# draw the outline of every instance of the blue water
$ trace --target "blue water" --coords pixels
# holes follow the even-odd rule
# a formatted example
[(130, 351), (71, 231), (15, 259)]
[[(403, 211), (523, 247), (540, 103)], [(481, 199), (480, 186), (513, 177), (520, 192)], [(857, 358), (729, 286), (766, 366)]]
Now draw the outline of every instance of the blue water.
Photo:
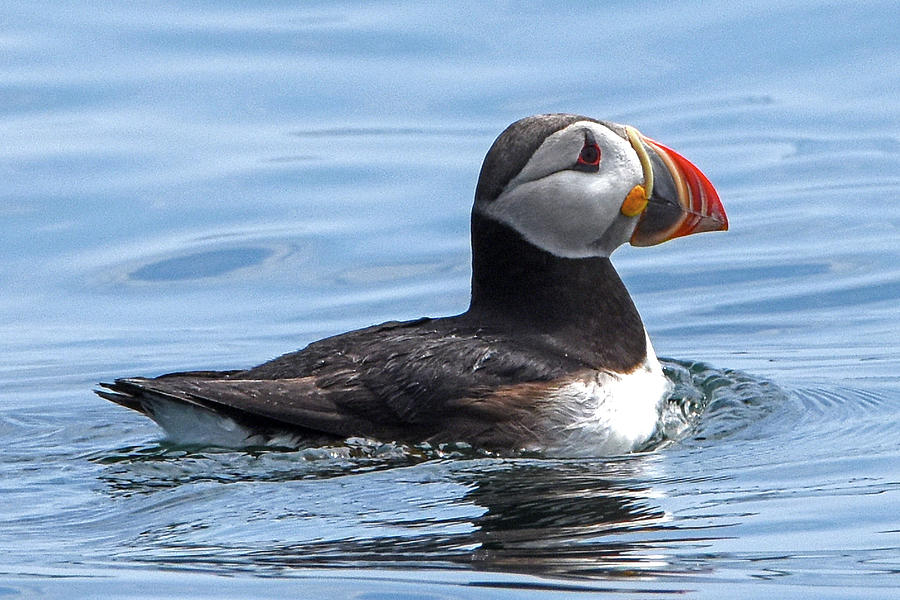
[[(0, 597), (340, 598), (564, 598), (578, 591), (645, 597), (892, 598), (900, 593), (900, 130), (900, 52), (896, 2), (618, 3), (573, 6), (548, 3), (143, 3), (35, 1), (0, 5)], [(650, 453), (607, 459), (496, 458), (456, 448), (423, 450), (352, 440), (331, 448), (237, 451), (170, 446), (151, 422), (91, 394), (96, 381), (182, 369), (247, 367), (333, 333), (386, 320), (461, 312), (468, 296), (468, 213), (481, 160), (495, 135), (519, 116), (548, 111), (576, 112), (629, 124), (687, 155), (717, 184), (732, 229), (648, 248), (623, 248), (614, 257), (683, 401), (699, 416), (680, 441)]]

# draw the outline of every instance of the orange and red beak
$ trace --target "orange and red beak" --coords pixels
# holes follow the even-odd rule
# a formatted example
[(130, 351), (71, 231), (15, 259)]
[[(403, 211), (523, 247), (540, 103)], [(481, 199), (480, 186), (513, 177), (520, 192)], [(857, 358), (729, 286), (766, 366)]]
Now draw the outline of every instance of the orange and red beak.
[[(634, 149), (642, 156), (645, 172), (645, 179), (652, 181), (652, 191), (629, 242), (635, 246), (650, 246), (678, 237), (708, 231), (723, 231), (728, 229), (728, 220), (723, 206), (716, 191), (706, 176), (694, 165), (684, 157), (667, 147), (640, 134), (631, 134), (632, 145), (639, 143), (643, 147)], [(647, 168), (652, 169), (652, 173), (646, 173)]]

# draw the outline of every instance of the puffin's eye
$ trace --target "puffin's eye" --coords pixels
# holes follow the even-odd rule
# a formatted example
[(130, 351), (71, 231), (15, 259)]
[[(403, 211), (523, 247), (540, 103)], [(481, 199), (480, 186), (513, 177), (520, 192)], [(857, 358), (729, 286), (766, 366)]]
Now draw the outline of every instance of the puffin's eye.
[(595, 172), (599, 169), (599, 165), (601, 157), (601, 152), (598, 144), (594, 141), (585, 140), (585, 143), (580, 153), (575, 166), (576, 169), (591, 172)]

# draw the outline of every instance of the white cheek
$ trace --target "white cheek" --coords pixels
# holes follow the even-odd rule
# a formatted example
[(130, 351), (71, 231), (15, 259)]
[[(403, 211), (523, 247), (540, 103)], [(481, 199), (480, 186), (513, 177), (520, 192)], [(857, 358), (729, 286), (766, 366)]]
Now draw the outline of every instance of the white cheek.
[[(557, 255), (572, 258), (588, 256), (591, 242), (600, 237), (613, 216), (603, 202), (598, 202), (591, 189), (582, 182), (572, 180), (585, 179), (585, 174), (572, 172), (555, 173), (541, 180), (524, 183), (503, 194), (489, 206), (489, 213), (514, 228), (533, 244)], [(560, 189), (567, 190), (562, 195)]]
[[(568, 258), (580, 258), (592, 256), (606, 256), (615, 248), (600, 247), (596, 244), (620, 217), (620, 207), (630, 189), (640, 181), (642, 175), (623, 157), (612, 156), (605, 159), (601, 174), (592, 174), (569, 170), (557, 172), (536, 181), (524, 182), (509, 189), (483, 209), (487, 214), (519, 231), (529, 242), (557, 255)], [(618, 243), (628, 240), (624, 237)]]

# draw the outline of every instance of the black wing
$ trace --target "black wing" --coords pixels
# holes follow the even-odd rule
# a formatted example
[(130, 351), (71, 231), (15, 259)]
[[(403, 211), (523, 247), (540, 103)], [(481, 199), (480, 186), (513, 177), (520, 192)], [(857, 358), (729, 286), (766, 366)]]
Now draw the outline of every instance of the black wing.
[(100, 392), (104, 397), (143, 412), (142, 395), (150, 395), (200, 406), (209, 410), (342, 437), (367, 436), (381, 439), (458, 441), (463, 440), (487, 446), (510, 446), (538, 436), (540, 404), (550, 389), (588, 369), (585, 364), (552, 351), (541, 338), (513, 337), (501, 331), (468, 326), (461, 318), (447, 318), (388, 323), (327, 338), (249, 370), (217, 373), (176, 373), (152, 379), (132, 378), (104, 386), (113, 392)]

